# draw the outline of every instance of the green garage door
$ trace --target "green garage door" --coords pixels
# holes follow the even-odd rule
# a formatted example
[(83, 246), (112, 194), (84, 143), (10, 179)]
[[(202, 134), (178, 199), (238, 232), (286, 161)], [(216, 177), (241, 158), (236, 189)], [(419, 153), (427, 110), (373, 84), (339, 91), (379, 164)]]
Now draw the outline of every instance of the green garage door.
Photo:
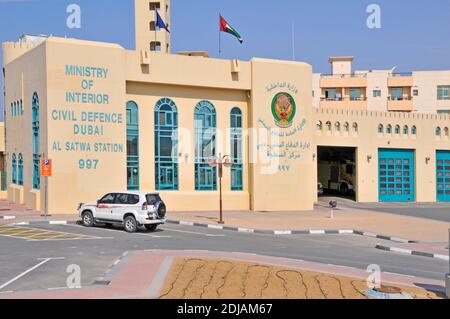
[(436, 186), (437, 190), (437, 201), (442, 202), (450, 202), (450, 151), (437, 151), (436, 155), (437, 163), (436, 171), (437, 175), (437, 182)]
[(414, 158), (414, 150), (390, 149), (379, 149), (379, 202), (413, 202), (415, 199), (415, 193)]

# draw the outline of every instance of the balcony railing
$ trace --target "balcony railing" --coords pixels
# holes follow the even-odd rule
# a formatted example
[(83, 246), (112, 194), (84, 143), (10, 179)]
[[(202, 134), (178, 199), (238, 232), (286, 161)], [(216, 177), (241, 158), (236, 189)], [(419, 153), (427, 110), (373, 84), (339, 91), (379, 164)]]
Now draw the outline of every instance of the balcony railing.
[(388, 101), (409, 101), (413, 100), (413, 97), (411, 96), (398, 97), (388, 96)]
[(328, 78), (363, 78), (367, 78), (367, 74), (366, 73), (363, 73), (359, 74), (322, 74), (321, 77)]
[(410, 77), (414, 74), (411, 72), (401, 72), (399, 73), (391, 73), (390, 72), (389, 77)]
[(342, 101), (367, 101), (367, 97), (341, 97), (331, 98), (321, 97), (321, 101), (339, 102)]

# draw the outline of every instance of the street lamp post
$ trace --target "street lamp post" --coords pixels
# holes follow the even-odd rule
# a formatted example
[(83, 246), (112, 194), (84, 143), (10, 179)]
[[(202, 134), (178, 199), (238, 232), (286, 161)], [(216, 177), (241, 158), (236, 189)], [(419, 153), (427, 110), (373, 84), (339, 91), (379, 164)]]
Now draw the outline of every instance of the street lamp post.
[(222, 191), (222, 187), (223, 167), (224, 167), (228, 168), (232, 166), (231, 158), (228, 154), (223, 156), (220, 153), (218, 158), (214, 156), (210, 158), (209, 163), (210, 167), (213, 167), (218, 169), (219, 184), (219, 203), (220, 219), (218, 223), (222, 225), (224, 224), (223, 217), (223, 206)]

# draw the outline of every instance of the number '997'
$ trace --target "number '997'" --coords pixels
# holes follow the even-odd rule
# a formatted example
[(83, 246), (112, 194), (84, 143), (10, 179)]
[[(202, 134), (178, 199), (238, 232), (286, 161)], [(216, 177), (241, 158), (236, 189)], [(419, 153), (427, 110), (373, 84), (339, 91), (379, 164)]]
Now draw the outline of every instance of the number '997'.
[(82, 169), (90, 170), (91, 169), (97, 169), (99, 162), (99, 160), (95, 160), (87, 159), (86, 160), (82, 159), (80, 160), (79, 161), (79, 168)]

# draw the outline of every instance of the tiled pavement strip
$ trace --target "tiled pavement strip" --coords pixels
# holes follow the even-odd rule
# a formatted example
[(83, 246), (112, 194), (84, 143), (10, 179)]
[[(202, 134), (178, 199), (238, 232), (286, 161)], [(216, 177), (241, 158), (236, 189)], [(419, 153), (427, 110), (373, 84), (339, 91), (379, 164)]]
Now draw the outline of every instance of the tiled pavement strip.
[[(201, 251), (146, 250), (148, 251), (131, 251), (123, 255), (119, 259), (105, 275), (105, 280), (109, 273), (115, 274), (104, 281), (100, 278), (101, 285), (87, 286), (80, 289), (69, 289), (6, 293), (0, 294), (0, 298), (11, 299), (78, 299), (101, 298), (158, 298), (165, 281), (166, 276), (175, 258), (194, 258), (223, 259), (291, 268), (307, 271), (311, 271), (337, 275), (364, 280), (367, 278), (367, 272), (355, 268), (327, 265), (285, 258), (279, 258), (240, 253), (232, 253)], [(382, 279), (384, 284), (396, 284), (414, 287), (428, 287), (442, 292), (445, 283), (442, 281), (412, 277), (406, 277), (401, 275), (382, 273)]]

